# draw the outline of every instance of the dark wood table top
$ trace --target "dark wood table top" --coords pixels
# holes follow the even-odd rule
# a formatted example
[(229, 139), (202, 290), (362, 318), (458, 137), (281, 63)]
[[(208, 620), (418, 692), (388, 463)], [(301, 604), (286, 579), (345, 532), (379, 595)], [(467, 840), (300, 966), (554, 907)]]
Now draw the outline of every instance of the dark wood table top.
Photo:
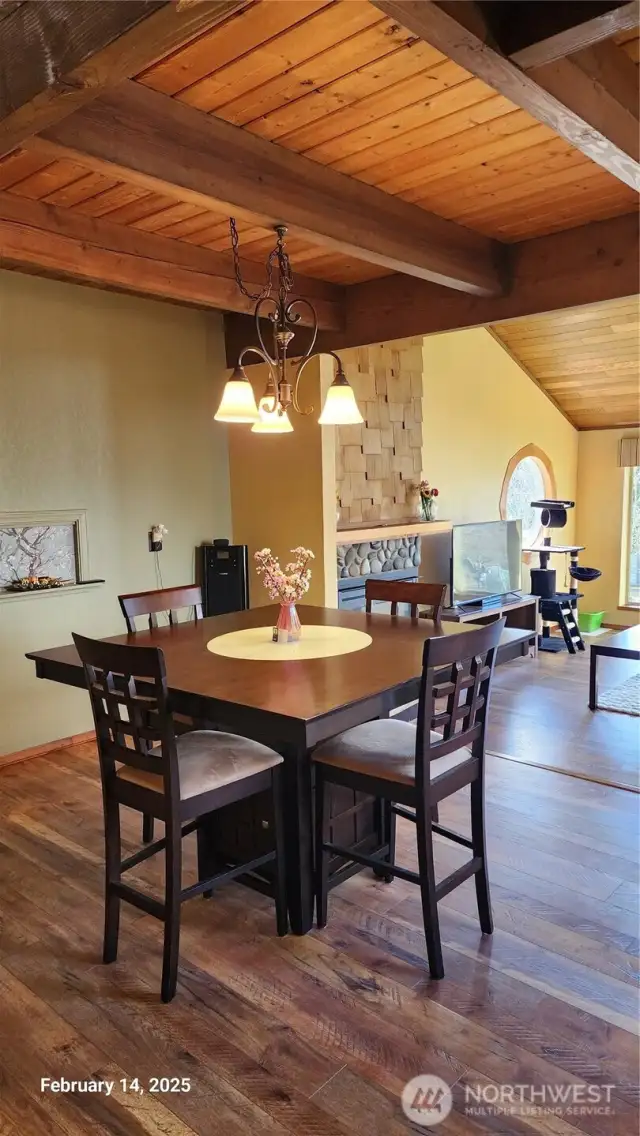
[[(339, 610), (301, 605), (298, 609), (304, 632), (304, 624), (329, 624), (359, 629), (372, 635), (372, 644), (357, 652), (328, 658), (285, 661), (240, 660), (216, 655), (207, 650), (207, 643), (216, 636), (248, 627), (273, 625), (277, 618), (277, 605), (186, 623), (112, 637), (107, 641), (161, 646), (165, 656), (168, 684), (171, 690), (307, 722), (417, 679), (421, 675), (424, 639), (439, 635), (463, 635), (476, 625), (448, 622), (438, 625), (429, 620)], [(54, 677), (54, 668), (59, 681), (83, 680), (78, 655), (73, 645), (28, 653), (27, 657), (35, 661), (41, 677)], [(509, 639), (509, 628), (502, 634)]]
[(606, 654), (634, 659), (640, 659), (640, 625), (636, 625), (606, 638), (602, 642), (594, 641), (591, 645), (592, 652), (599, 654)]

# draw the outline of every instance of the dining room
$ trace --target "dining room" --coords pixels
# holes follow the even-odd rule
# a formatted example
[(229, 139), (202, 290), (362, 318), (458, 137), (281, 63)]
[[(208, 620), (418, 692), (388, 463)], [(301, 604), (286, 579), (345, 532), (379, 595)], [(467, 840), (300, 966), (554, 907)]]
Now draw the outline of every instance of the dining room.
[[(3, 1136), (246, 1136), (402, 1136), (407, 1133), (626, 1136), (637, 1123), (638, 785), (640, 510), (638, 243), (626, 85), (637, 80), (638, 6), (519, 5), (516, 22), (497, 5), (414, 4), (403, 0), (69, 0), (0, 0), (0, 1131)], [(609, 118), (598, 116), (578, 77), (593, 66)]]
[[(564, 751), (562, 709), (545, 684), (576, 686), (577, 659), (537, 675), (535, 628), (505, 626), (497, 608), (460, 623), (440, 619), (446, 586), (417, 580), (424, 568), (366, 574), (370, 611), (337, 606), (339, 542), (384, 535), (402, 526), (336, 529), (335, 489), (322, 491), (323, 468), (336, 474), (340, 427), (326, 431), (313, 416), (295, 416), (295, 433), (274, 441), (262, 479), (250, 427), (214, 421), (226, 374), (220, 329), (212, 315), (4, 273), (4, 407), (10, 418), (11, 509), (2, 522), (30, 540), (74, 523), (81, 576), (63, 587), (5, 591), (2, 601), (3, 747), (0, 775), (4, 1028), (20, 1040), (3, 1052), (3, 1066), (23, 1087), (7, 1109), (26, 1108), (31, 1131), (40, 1131), (33, 1097), (43, 1101), (47, 1122), (133, 1123), (129, 1083), (191, 1086), (178, 1096), (154, 1095), (153, 1124), (176, 1112), (184, 1131), (207, 1132), (212, 1101), (233, 1132), (268, 1122), (299, 1133), (318, 1119), (336, 1133), (376, 1117), (380, 1133), (404, 1130), (399, 1098), (413, 1078), (433, 1075), (452, 1087), (454, 1108), (470, 1117), (470, 1085), (508, 1081), (516, 1052), (536, 1083), (564, 1075), (545, 1053), (559, 1029), (575, 1062), (597, 1027), (623, 1038), (633, 1010), (619, 968), (632, 946), (630, 837), (634, 824), (633, 793), (550, 770)], [(465, 747), (431, 758), (423, 825), (416, 830), (415, 741), (427, 717), (440, 731), (453, 691), (470, 714), (488, 698), (487, 670), (494, 685), (494, 718), (461, 721), (463, 747), (481, 745), (481, 781)], [(68, 1082), (107, 1061), (121, 1086), (103, 1121), (91, 1104), (57, 1100), (38, 1088), (46, 1076)], [(173, 854), (166, 847), (172, 825), (147, 752), (168, 745), (186, 788), (188, 762), (195, 763), (197, 797), (178, 806)], [(607, 716), (611, 767), (629, 751), (633, 718)], [(451, 537), (450, 525), (409, 516), (403, 524), (425, 546)], [(119, 830), (105, 792), (116, 767), (127, 776), (118, 793)], [(539, 1038), (513, 1041), (532, 1013), (545, 1014)], [(602, 751), (599, 734), (583, 747), (587, 771)], [(227, 581), (230, 558), (245, 579), (237, 593)], [(323, 375), (318, 366), (308, 398), (321, 402)], [(122, 673), (105, 703), (106, 666)], [(115, 721), (122, 713), (139, 730), (120, 736)], [(487, 856), (494, 900), (481, 898)], [(529, 720), (527, 707), (548, 719), (544, 731)], [(153, 718), (170, 710), (169, 736)], [(118, 873), (115, 894), (103, 880), (105, 870)], [(437, 662), (441, 689), (425, 680)], [(578, 891), (561, 881), (579, 871)], [(249, 368), (258, 394), (264, 375)], [(586, 704), (585, 668), (577, 671)], [(589, 835), (597, 808), (598, 838)]]

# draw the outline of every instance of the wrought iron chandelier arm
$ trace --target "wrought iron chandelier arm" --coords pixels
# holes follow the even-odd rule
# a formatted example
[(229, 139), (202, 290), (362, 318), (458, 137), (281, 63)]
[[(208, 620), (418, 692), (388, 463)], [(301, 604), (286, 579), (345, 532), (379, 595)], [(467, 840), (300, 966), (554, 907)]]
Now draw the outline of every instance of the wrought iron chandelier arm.
[(278, 406), (278, 400), (279, 378), (275, 363), (266, 351), (257, 346), (249, 345), (243, 348), (240, 353), (238, 359), (238, 366), (242, 367), (243, 361), (247, 354), (253, 354), (258, 356), (268, 367), (269, 375), (266, 392), (263, 398), (269, 397), (273, 397), (273, 405), (263, 407), (267, 413), (275, 413)]
[[(270, 353), (264, 341), (260, 324), (261, 319), (269, 318), (276, 327), (280, 315), (278, 303), (273, 296), (264, 296), (257, 302), (254, 312), (254, 320), (256, 329), (256, 333), (262, 350), (269, 359), (274, 367), (277, 367), (277, 355)], [(267, 315), (263, 314), (264, 307), (269, 304), (273, 306), (273, 311), (271, 315)]]
[(317, 314), (313, 305), (310, 301), (303, 297), (298, 297), (287, 304), (284, 314), (286, 322), (295, 325), (299, 323), (302, 317), (300, 313), (293, 310), (298, 306), (303, 305), (308, 309), (311, 314), (312, 319), (311, 326), (311, 336), (310, 341), (304, 354), (304, 357), (310, 356), (314, 348), (318, 333)]
[(251, 345), (246, 345), (241, 351), (238, 357), (238, 367), (242, 366), (246, 355), (252, 353), (258, 356), (269, 368), (270, 377), (277, 383), (277, 373), (275, 369), (274, 362), (266, 351), (257, 346)]
[(333, 358), (337, 365), (337, 370), (338, 374), (343, 373), (342, 363), (338, 355), (334, 351), (325, 351), (314, 352), (305, 356), (298, 365), (292, 392), (292, 404), (296, 412), (306, 416), (312, 414), (314, 409), (312, 405), (304, 409), (300, 406), (298, 398), (298, 392), (300, 380), (304, 369), (308, 363), (315, 359), (325, 356)]

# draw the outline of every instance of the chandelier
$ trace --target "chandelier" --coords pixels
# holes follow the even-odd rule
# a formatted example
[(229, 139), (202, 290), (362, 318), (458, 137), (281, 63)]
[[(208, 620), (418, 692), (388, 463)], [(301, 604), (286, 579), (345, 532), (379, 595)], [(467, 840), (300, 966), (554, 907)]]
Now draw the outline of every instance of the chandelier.
[[(252, 431), (258, 433), (290, 433), (293, 429), (289, 416), (290, 408), (302, 415), (313, 414), (313, 407), (302, 408), (299, 401), (299, 387), (302, 374), (308, 363), (322, 355), (329, 355), (335, 361), (335, 377), (329, 389), (318, 421), (322, 425), (345, 425), (362, 423), (363, 419), (338, 355), (331, 351), (314, 351), (317, 334), (317, 315), (311, 302), (303, 298), (290, 299), (294, 280), (289, 258), (284, 246), (287, 227), (276, 225), (277, 242), (267, 258), (267, 282), (258, 294), (249, 293), (242, 280), (239, 259), (238, 236), (235, 220), (230, 218), (230, 227), (236, 282), (243, 295), (255, 302), (254, 316), (259, 346), (247, 345), (240, 351), (236, 365), (225, 386), (220, 404), (214, 418), (219, 422), (252, 424)], [(297, 363), (292, 378), (288, 377), (287, 368), (289, 346), (301, 321), (303, 307), (310, 312), (310, 339), (306, 350)], [(257, 406), (251, 384), (243, 367), (243, 361), (253, 353), (268, 367), (268, 377), (264, 393)], [(270, 351), (264, 342), (261, 325), (263, 318), (271, 323), (273, 345)], [(278, 274), (277, 290), (273, 283), (274, 268)]]

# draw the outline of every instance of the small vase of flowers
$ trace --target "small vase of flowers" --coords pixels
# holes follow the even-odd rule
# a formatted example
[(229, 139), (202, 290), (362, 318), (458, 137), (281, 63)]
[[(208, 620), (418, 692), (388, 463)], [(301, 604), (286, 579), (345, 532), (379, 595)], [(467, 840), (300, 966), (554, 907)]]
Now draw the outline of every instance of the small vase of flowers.
[(295, 558), (282, 569), (278, 560), (267, 547), (255, 553), (256, 569), (261, 576), (271, 599), (280, 603), (280, 611), (276, 625), (273, 630), (273, 642), (284, 643), (297, 641), (301, 635), (301, 626), (298, 614), (295, 606), (309, 589), (311, 576), (309, 561), (315, 558), (311, 550), (299, 546), (291, 550)]
[(428, 480), (424, 479), (418, 483), (417, 487), (419, 499), (420, 513), (422, 520), (426, 522), (435, 520), (437, 515), (437, 498), (439, 495), (439, 490), (431, 486)]

